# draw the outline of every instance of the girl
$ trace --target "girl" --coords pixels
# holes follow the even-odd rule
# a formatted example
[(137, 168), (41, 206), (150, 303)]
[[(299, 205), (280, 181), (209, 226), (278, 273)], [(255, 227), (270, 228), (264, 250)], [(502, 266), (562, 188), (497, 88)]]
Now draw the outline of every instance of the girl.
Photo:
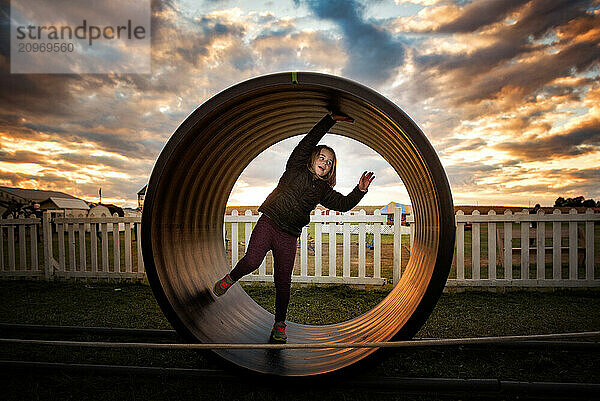
[(336, 183), (336, 157), (333, 149), (324, 145), (317, 146), (318, 142), (337, 121), (353, 122), (352, 118), (340, 113), (332, 113), (323, 117), (298, 144), (288, 159), (285, 170), (277, 186), (258, 209), (262, 214), (253, 230), (245, 256), (240, 260), (232, 271), (214, 284), (213, 291), (216, 296), (221, 296), (238, 280), (258, 268), (268, 251), (272, 249), (274, 258), (274, 278), (276, 290), (275, 322), (271, 335), (270, 342), (286, 343), (287, 339), (285, 332), (285, 320), (290, 297), (291, 279), (298, 239), (304, 226), (310, 223), (310, 214), (319, 203), (330, 209), (343, 212), (348, 211), (358, 204), (365, 194), (374, 178), (373, 172), (364, 172), (355, 188), (346, 197), (333, 189)]

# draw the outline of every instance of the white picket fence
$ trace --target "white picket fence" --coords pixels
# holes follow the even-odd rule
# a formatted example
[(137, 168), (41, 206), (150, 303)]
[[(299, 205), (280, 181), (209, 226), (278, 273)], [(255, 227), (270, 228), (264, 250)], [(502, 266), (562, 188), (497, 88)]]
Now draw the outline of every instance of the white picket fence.
[[(136, 243), (141, 234), (141, 217), (121, 217), (115, 216), (91, 217), (64, 217), (54, 211), (44, 213), (42, 218), (20, 216), (18, 219), (0, 219), (0, 277), (35, 277), (49, 280), (55, 278), (74, 278), (78, 277), (124, 279), (142, 279), (146, 277), (140, 248)], [(121, 241), (123, 241), (123, 255), (121, 255)], [(37, 255), (43, 255), (42, 261)], [(15, 251), (18, 248), (18, 258)], [(134, 256), (133, 249), (137, 249)], [(124, 229), (118, 230), (121, 225)]]
[[(461, 210), (456, 213), (457, 233), (456, 237), (455, 272), (447, 282), (447, 286), (496, 287), (600, 287), (600, 271), (595, 249), (595, 241), (598, 237), (600, 215), (589, 209), (579, 214), (572, 208), (567, 215), (556, 209), (550, 214), (546, 214), (541, 210), (534, 216), (525, 208), (522, 212), (513, 213), (509, 210), (497, 215), (492, 209), (487, 215), (482, 215), (476, 210), (470, 215), (465, 215)], [(471, 224), (471, 253), (467, 254), (465, 224)], [(482, 226), (486, 226), (487, 243), (482, 243)], [(482, 259), (482, 251), (486, 251), (487, 257)], [(470, 256), (470, 263), (466, 264), (464, 260)]]
[[(400, 234), (410, 235), (410, 228), (396, 224), (392, 226), (385, 225), (387, 217), (382, 215), (378, 209), (373, 215), (367, 215), (363, 209), (356, 214), (352, 213), (324, 215), (317, 209), (309, 221), (313, 224), (313, 238), (309, 238), (307, 225), (303, 228), (299, 241), (299, 267), (292, 276), (292, 282), (305, 283), (323, 283), (383, 285), (387, 280), (382, 275), (381, 253), (382, 249), (382, 234), (389, 232), (397, 234), (393, 236), (394, 257), (393, 262), (393, 282), (399, 281), (401, 270), (401, 253)], [(240, 256), (239, 222), (244, 224), (244, 254), (247, 248), (254, 223), (258, 221), (259, 215), (253, 215), (251, 210), (247, 210), (244, 215), (239, 215), (237, 210), (233, 210), (231, 215), (226, 215), (223, 231), (224, 245), (231, 259), (232, 269), (237, 263)], [(273, 257), (270, 251), (255, 273), (243, 277), (241, 281), (273, 281)], [(369, 245), (371, 260), (367, 261), (367, 233), (372, 236)], [(231, 224), (231, 241), (227, 239), (227, 223)], [(338, 248), (341, 248), (342, 263), (338, 265)], [(356, 243), (350, 240), (353, 234), (358, 236)], [(324, 258), (324, 246), (328, 252), (326, 264)], [(357, 256), (357, 261), (353, 267), (353, 255)], [(315, 257), (310, 258), (309, 246)], [(338, 244), (338, 235), (341, 235), (342, 243)], [(325, 233), (328, 241), (324, 242)], [(399, 216), (395, 221), (400, 221)]]
[[(456, 216), (457, 230), (455, 257), (447, 287), (600, 287), (600, 272), (595, 241), (598, 237), (600, 214), (590, 211), (579, 215), (574, 209), (568, 214), (559, 213), (530, 215), (526, 209), (521, 213), (512, 213), (480, 215), (478, 211), (466, 216), (460, 210)], [(121, 279), (144, 279), (145, 273), (138, 239), (141, 235), (141, 217), (64, 217), (47, 211), (42, 219), (22, 216), (17, 219), (0, 219), (0, 277), (71, 278), (79, 277)], [(407, 262), (412, 242), (414, 225), (410, 215), (407, 220), (411, 227), (385, 225), (386, 217), (379, 214), (367, 215), (363, 210), (357, 214), (322, 215), (318, 209), (311, 218), (311, 238), (307, 226), (303, 230), (299, 243), (298, 265), (294, 272), (293, 281), (301, 283), (331, 283), (380, 285), (398, 281)], [(233, 268), (245, 250), (253, 227), (259, 217), (247, 211), (241, 216), (234, 210), (233, 214), (224, 216), (224, 245)], [(272, 281), (273, 257), (269, 254), (257, 271), (245, 277), (245, 281)], [(382, 252), (393, 256), (382, 263)], [(240, 224), (244, 229), (244, 238), (240, 238)], [(401, 247), (401, 233), (405, 244)], [(400, 222), (399, 214), (394, 220)], [(538, 258), (538, 249), (543, 249)]]

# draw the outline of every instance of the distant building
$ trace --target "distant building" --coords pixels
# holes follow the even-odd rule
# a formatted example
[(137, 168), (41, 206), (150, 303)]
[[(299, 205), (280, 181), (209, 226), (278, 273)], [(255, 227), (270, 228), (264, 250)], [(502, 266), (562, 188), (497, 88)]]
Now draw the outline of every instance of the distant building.
[(401, 211), (401, 224), (406, 225), (406, 216), (412, 213), (412, 205), (408, 205), (394, 202), (390, 202), (390, 203), (381, 209), (381, 215), (387, 215), (387, 220), (386, 224), (390, 225), (394, 225), (394, 211), (399, 208)]
[(69, 198), (51, 197), (46, 200), (41, 202), (40, 207), (41, 210), (63, 210), (65, 213), (65, 215), (71, 215), (76, 216), (82, 214), (86, 216), (89, 209), (88, 204), (84, 201), (80, 199), (74, 198)]
[(42, 210), (46, 209), (63, 210), (67, 213), (70, 211), (74, 212), (83, 210), (88, 211), (89, 207), (85, 201), (63, 192), (17, 188), (0, 186), (0, 215), (3, 215), (10, 209), (15, 212), (28, 209), (33, 210)]
[(137, 193), (138, 199), (138, 210), (141, 211), (143, 207), (144, 200), (147, 187), (147, 185), (146, 185)]

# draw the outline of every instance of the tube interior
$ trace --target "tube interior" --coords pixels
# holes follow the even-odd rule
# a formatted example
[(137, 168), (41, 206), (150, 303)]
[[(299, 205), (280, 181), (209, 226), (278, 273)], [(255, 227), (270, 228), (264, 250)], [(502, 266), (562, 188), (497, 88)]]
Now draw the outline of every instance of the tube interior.
[[(425, 321), (443, 289), (451, 263), (454, 240), (453, 207), (448, 183), (438, 158), (423, 134), (409, 118), (391, 102), (367, 88), (340, 78), (318, 74), (298, 73), (299, 84), (292, 84), (288, 74), (275, 74), (244, 82), (219, 94), (197, 109), (174, 134), (157, 161), (148, 186), (144, 208), (142, 236), (144, 259), (150, 283), (162, 309), (178, 331), (201, 342), (213, 343), (264, 343), (268, 338), (274, 317), (249, 297), (240, 286), (233, 286), (225, 296), (216, 299), (211, 292), (212, 284), (229, 271), (223, 244), (222, 229), (226, 203), (233, 186), (244, 169), (263, 150), (284, 139), (305, 133), (332, 107), (356, 118), (354, 124), (336, 124), (329, 132), (358, 140), (378, 152), (395, 170), (407, 188), (415, 215), (414, 243), (409, 261), (398, 284), (383, 301), (369, 312), (348, 321), (326, 326), (312, 326), (289, 323), (286, 331), (290, 342), (319, 343), (382, 341), (411, 337)], [(261, 350), (215, 350), (219, 355), (239, 366), (263, 373), (282, 375), (311, 375), (334, 371), (354, 363), (372, 353), (375, 349), (324, 349), (320, 350), (288, 350), (273, 352)]]

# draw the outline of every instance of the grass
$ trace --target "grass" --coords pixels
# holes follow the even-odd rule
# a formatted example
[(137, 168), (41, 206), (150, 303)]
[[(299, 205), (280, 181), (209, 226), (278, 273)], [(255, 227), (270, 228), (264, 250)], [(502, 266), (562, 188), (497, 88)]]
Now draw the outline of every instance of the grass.
[[(276, 383), (244, 385), (179, 377), (145, 377), (54, 373), (42, 375), (26, 372), (10, 372), (0, 377), (4, 399), (101, 399), (106, 400), (129, 399), (211, 399), (280, 399), (303, 400), (307, 398), (356, 400), (377, 399), (454, 399), (446, 395), (374, 394), (364, 391), (333, 390), (325, 392), (310, 388), (290, 389), (277, 387)], [(417, 336), (442, 338), (520, 334), (535, 334), (600, 330), (600, 291), (513, 292), (497, 293), (469, 292), (443, 294), (434, 311)], [(170, 327), (156, 303), (150, 288), (145, 284), (73, 282), (0, 281), (0, 322), (42, 324), (76, 325), (165, 329)], [(597, 364), (597, 352), (458, 348), (383, 351), (384, 357), (359, 374), (379, 377), (394, 376), (425, 377), (485, 378), (526, 381), (587, 382), (600, 383), (600, 374)], [(190, 368), (222, 368), (206, 353), (183, 351), (86, 349), (53, 347), (10, 346), (2, 345), (0, 349), (0, 359), (179, 367)], [(386, 295), (386, 290), (360, 290), (341, 286), (321, 287), (293, 287), (289, 316), (292, 321), (310, 324), (324, 324), (348, 319), (369, 310)], [(245, 290), (263, 306), (272, 310), (274, 292), (271, 286), (247, 285)], [(463, 395), (459, 399), (480, 399), (473, 394)], [(93, 340), (98, 338), (81, 336), (76, 339)]]

